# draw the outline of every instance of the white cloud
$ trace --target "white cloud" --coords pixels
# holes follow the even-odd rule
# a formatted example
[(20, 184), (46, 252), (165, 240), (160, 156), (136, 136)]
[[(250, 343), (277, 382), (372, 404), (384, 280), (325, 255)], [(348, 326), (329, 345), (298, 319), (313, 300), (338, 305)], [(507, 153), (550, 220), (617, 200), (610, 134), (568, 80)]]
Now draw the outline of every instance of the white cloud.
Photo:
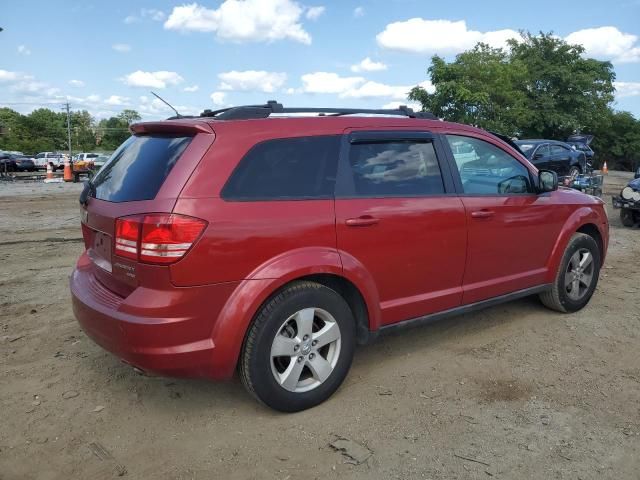
[(215, 91), (210, 96), (211, 99), (214, 105), (219, 106), (221, 106), (225, 104), (225, 100), (226, 94), (225, 92)]
[(17, 52), (22, 55), (29, 56), (27, 55), (31, 55), (31, 51), (27, 46), (23, 45), (19, 45), (17, 49)]
[(0, 82), (12, 82), (17, 80), (21, 78), (21, 74), (17, 72), (14, 72), (0, 69)]
[(306, 44), (311, 44), (311, 37), (304, 29), (300, 22), (304, 9), (294, 0), (226, 0), (216, 9), (210, 9), (195, 3), (174, 7), (164, 25), (164, 29), (183, 31), (214, 32), (219, 39), (237, 42), (250, 42), (273, 41), (287, 39)]
[(318, 19), (321, 15), (323, 15), (326, 9), (324, 6), (316, 6), (314, 7), (308, 7), (306, 11), (305, 16), (307, 19), (314, 20)]
[(159, 22), (165, 20), (166, 15), (163, 11), (156, 9), (150, 8), (152, 9), (141, 8), (138, 14), (129, 15), (123, 20), (125, 24), (131, 24), (140, 22), (144, 19), (148, 19)]
[(383, 31), (376, 36), (377, 42), (381, 47), (401, 51), (424, 54), (428, 53), (451, 54), (459, 53), (473, 47), (477, 42), (483, 42), (495, 47), (505, 47), (507, 39), (520, 38), (520, 34), (514, 30), (509, 29), (486, 32), (481, 32), (468, 29), (465, 21), (435, 20), (429, 20), (421, 18), (413, 18), (408, 20), (388, 24)]
[(85, 83), (83, 81), (75, 79), (73, 79), (68, 82), (71, 86), (78, 87), (84, 87), (85, 85)]
[(613, 83), (616, 90), (616, 98), (620, 98), (636, 96), (640, 96), (640, 82), (627, 82), (617, 81)]
[(261, 71), (248, 70), (246, 71), (233, 71), (221, 73), (218, 76), (221, 81), (219, 88), (222, 90), (235, 90), (250, 91), (273, 92), (277, 89), (283, 86), (286, 81), (287, 77), (286, 73)]
[(197, 85), (191, 85), (193, 86), (188, 86), (183, 89), (183, 91), (188, 92), (195, 92), (199, 90), (199, 86)]
[(585, 47), (586, 53), (589, 56), (606, 60), (610, 60), (616, 63), (640, 62), (640, 48), (639, 37), (636, 35), (622, 32), (615, 27), (611, 26), (603, 26), (605, 27), (592, 28), (580, 30), (572, 33), (564, 39), (571, 44), (579, 44)]
[[(168, 115), (172, 116), (176, 113), (162, 101), (154, 97), (144, 96), (140, 96), (137, 110), (143, 118), (160, 118), (165, 117)], [(181, 115), (196, 115), (199, 113), (199, 109), (194, 107), (183, 105), (173, 105)]]
[(112, 49), (120, 53), (127, 53), (131, 51), (131, 46), (127, 44), (119, 43), (118, 44), (114, 44), (112, 45)]
[(327, 93), (331, 94), (342, 93), (354, 88), (363, 83), (365, 79), (361, 77), (342, 77), (335, 73), (325, 72), (316, 72), (302, 75), (301, 79), (303, 84), (302, 91), (308, 93)]
[(129, 104), (130, 99), (128, 97), (124, 97), (116, 95), (111, 95), (111, 96), (106, 99), (105, 99), (104, 103), (108, 105), (115, 106), (121, 106)]
[(163, 89), (170, 85), (176, 85), (180, 83), (184, 80), (178, 73), (170, 71), (165, 71), (147, 72), (138, 70), (125, 76), (121, 80), (126, 84), (130, 86), (140, 87), (157, 88)]
[(152, 9), (146, 9), (144, 8), (140, 10), (140, 15), (144, 18), (148, 18), (154, 21), (158, 21), (159, 22), (165, 20), (166, 16), (166, 15), (163, 11), (156, 9), (150, 8)]
[(379, 71), (387, 69), (387, 65), (381, 62), (376, 62), (372, 61), (368, 56), (360, 62), (351, 66), (351, 71), (355, 72), (370, 71)]
[(364, 7), (360, 6), (359, 6), (354, 9), (353, 14), (354, 17), (359, 18), (365, 15), (365, 11)]

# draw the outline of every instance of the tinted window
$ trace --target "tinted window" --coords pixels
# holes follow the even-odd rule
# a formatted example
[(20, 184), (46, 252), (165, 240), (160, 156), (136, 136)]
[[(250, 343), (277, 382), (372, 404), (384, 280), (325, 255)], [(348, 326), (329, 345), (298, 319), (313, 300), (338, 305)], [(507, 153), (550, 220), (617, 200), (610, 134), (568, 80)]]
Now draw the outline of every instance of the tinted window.
[(527, 193), (533, 191), (530, 180), (528, 169), (516, 159), (501, 149), (485, 141), (469, 137), (447, 135), (447, 139), (452, 148), (460, 148), (461, 144), (466, 144), (472, 148), (477, 156), (477, 160), (460, 159), (454, 155), (462, 183), (464, 193), (471, 194), (508, 194)]
[(409, 141), (392, 141), (376, 143), (360, 143), (351, 145), (349, 156), (349, 161), (353, 177), (354, 196), (410, 196), (440, 194), (444, 193), (444, 187), (439, 166), (432, 143)]
[(340, 140), (340, 136), (316, 136), (268, 140), (256, 145), (246, 154), (232, 174), (222, 191), (223, 198), (237, 200), (309, 199), (333, 197)]
[(113, 202), (120, 202), (153, 199), (156, 195), (167, 176), (192, 139), (190, 137), (150, 136), (132, 136), (121, 145), (108, 162), (98, 173), (94, 178), (93, 182), (96, 192), (96, 198)]
[(536, 151), (536, 155), (540, 155), (542, 157), (547, 157), (550, 155), (550, 151), (549, 146), (545, 144), (545, 145), (540, 146)]
[(553, 155), (562, 154), (566, 154), (569, 150), (569, 149), (559, 145), (552, 145), (551, 148), (551, 152)]

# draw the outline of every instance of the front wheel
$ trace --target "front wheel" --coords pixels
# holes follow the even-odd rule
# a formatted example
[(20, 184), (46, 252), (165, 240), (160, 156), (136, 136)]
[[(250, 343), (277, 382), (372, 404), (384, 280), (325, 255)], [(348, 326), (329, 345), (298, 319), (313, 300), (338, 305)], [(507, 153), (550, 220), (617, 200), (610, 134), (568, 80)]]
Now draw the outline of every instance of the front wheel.
[(329, 288), (314, 282), (301, 281), (293, 283), (269, 300), (258, 313), (247, 334), (240, 362), (240, 376), (247, 390), (257, 399), (271, 408), (285, 412), (296, 412), (315, 406), (329, 398), (340, 386), (347, 374), (351, 364), (355, 345), (355, 322), (350, 307), (338, 293)]
[(598, 282), (601, 260), (600, 250), (594, 238), (588, 235), (576, 232), (571, 238), (568, 244), (559, 267), (555, 280), (550, 290), (539, 295), (540, 299), (545, 306), (554, 310), (565, 313), (574, 312), (580, 310), (588, 303), (594, 292)]
[(572, 181), (581, 173), (580, 170), (580, 168), (574, 165), (569, 169), (568, 176), (571, 180)]

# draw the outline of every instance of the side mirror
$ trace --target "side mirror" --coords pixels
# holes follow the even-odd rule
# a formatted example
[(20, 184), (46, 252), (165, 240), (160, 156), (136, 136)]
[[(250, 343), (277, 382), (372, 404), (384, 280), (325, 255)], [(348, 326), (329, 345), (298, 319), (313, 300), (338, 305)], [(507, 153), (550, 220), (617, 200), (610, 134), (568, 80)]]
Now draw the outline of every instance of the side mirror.
[(557, 190), (558, 186), (558, 177), (557, 173), (549, 170), (540, 170), (538, 176), (538, 189), (539, 193), (549, 192)]

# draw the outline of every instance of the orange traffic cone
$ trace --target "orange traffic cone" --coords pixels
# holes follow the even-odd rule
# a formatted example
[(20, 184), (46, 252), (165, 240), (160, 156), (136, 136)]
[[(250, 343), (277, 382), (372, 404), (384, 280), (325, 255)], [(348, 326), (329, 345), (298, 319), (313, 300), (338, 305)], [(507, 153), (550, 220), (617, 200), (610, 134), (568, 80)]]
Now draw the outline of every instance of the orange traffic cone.
[(51, 163), (49, 163), (47, 164), (46, 173), (46, 179), (48, 180), (52, 180), (54, 177), (53, 171)]
[(73, 177), (72, 168), (70, 163), (67, 159), (64, 163), (64, 172), (63, 179), (65, 182), (69, 182), (73, 181)]
[(607, 162), (605, 161), (602, 167), (602, 174), (608, 174), (608, 169)]

